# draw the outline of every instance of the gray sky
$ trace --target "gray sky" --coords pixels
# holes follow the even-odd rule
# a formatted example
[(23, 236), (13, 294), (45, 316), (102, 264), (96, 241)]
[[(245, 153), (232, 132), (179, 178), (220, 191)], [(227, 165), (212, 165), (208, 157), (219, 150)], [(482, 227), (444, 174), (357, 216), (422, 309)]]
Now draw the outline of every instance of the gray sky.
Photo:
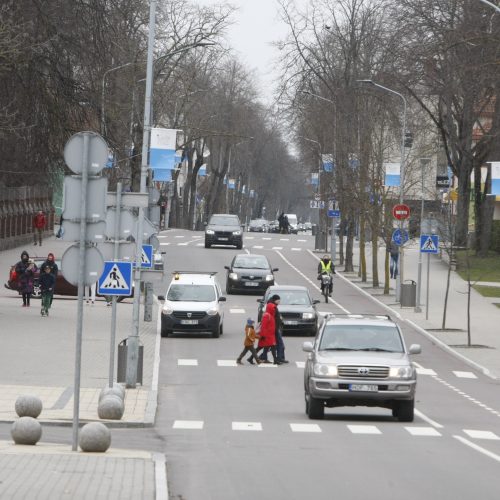
[[(277, 4), (275, 0), (230, 0), (227, 2), (238, 8), (233, 16), (234, 24), (229, 28), (227, 39), (230, 45), (236, 52), (241, 61), (247, 64), (249, 69), (255, 69), (258, 77), (258, 87), (266, 101), (271, 101), (273, 89), (273, 80), (279, 75), (272, 70), (276, 65), (278, 50), (271, 46), (271, 42), (285, 38), (287, 31), (285, 24), (279, 19)], [(220, 0), (193, 0), (193, 2), (202, 5), (211, 5), (225, 3)], [(298, 4), (304, 4), (306, 0), (299, 0)]]

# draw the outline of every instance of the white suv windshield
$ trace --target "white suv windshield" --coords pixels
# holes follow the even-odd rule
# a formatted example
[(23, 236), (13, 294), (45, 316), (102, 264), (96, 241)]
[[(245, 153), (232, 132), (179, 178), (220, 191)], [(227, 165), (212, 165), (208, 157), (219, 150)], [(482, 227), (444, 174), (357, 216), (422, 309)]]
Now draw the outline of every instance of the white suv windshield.
[(320, 343), (319, 350), (349, 350), (399, 352), (403, 352), (403, 347), (399, 333), (396, 327), (379, 325), (326, 325)]
[(194, 285), (174, 284), (170, 286), (167, 296), (167, 301), (178, 301), (201, 302), (211, 302), (215, 300), (215, 294), (214, 287), (210, 285)]
[(233, 226), (239, 226), (239, 220), (237, 217), (231, 216), (214, 216), (209, 220), (209, 225)]

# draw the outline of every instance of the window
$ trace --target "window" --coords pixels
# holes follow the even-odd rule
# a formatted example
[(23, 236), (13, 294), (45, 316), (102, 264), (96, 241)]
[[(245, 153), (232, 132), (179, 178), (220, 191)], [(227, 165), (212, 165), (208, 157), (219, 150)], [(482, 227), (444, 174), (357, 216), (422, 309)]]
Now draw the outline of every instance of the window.
[(209, 222), (210, 225), (235, 226), (239, 226), (240, 224), (238, 217), (236, 216), (226, 215), (228, 216), (212, 216)]
[(234, 259), (233, 267), (238, 268), (251, 269), (249, 268), (258, 269), (270, 269), (266, 258), (262, 256), (239, 256)]
[(396, 352), (403, 352), (403, 345), (397, 327), (377, 325), (327, 325), (324, 330), (320, 343), (319, 350), (325, 350), (329, 349), (336, 350), (366, 350)]
[(167, 301), (178, 301), (201, 302), (211, 302), (216, 300), (214, 287), (211, 285), (190, 285), (174, 284), (170, 286), (167, 296)]

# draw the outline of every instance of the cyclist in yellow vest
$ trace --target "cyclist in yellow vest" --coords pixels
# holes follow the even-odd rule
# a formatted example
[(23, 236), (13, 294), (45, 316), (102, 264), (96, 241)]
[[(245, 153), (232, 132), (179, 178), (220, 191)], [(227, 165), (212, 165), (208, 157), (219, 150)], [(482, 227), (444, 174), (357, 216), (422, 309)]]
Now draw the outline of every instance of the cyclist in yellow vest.
[[(321, 280), (321, 275), (325, 273), (332, 274), (336, 274), (335, 269), (335, 267), (333, 263), (328, 255), (324, 255), (320, 261), (318, 265), (318, 280)], [(329, 294), (331, 295), (333, 287), (333, 283), (331, 280), (329, 288)]]

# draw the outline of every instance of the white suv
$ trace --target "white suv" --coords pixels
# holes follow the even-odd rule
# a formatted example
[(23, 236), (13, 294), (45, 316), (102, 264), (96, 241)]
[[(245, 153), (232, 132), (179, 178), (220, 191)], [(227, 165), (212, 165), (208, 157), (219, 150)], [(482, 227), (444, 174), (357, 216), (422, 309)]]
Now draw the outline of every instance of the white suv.
[(215, 277), (216, 272), (193, 272), (175, 271), (166, 294), (161, 316), (161, 336), (166, 337), (174, 332), (191, 333), (199, 333), (210, 332), (214, 338), (218, 338), (223, 332), (223, 324), (224, 312), (222, 303), (226, 301), (226, 297), (222, 296), (221, 288)]

